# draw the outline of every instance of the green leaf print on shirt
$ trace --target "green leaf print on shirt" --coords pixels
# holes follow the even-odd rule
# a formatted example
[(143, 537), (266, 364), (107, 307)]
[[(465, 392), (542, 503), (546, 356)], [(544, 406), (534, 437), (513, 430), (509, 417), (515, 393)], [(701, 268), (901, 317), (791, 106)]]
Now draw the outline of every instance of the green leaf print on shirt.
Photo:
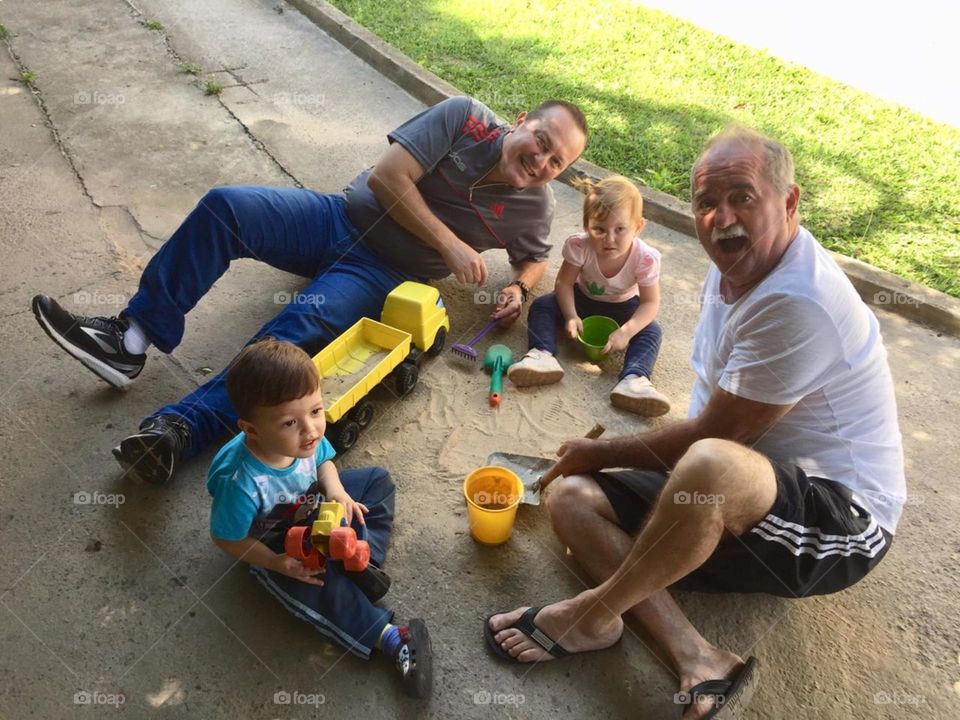
[(587, 286), (589, 293), (594, 296), (599, 296), (605, 294), (605, 288), (596, 283), (595, 281), (591, 281)]

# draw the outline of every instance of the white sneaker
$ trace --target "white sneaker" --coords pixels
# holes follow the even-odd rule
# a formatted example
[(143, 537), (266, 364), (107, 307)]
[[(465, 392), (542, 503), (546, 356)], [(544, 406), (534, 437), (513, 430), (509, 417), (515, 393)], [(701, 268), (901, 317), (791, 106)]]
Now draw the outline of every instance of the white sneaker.
[(632, 375), (628, 375), (619, 382), (610, 393), (610, 400), (614, 406), (645, 417), (654, 417), (663, 415), (669, 412), (671, 406), (667, 397), (655, 389), (647, 377)]
[(565, 372), (555, 357), (549, 352), (536, 349), (530, 349), (521, 360), (511, 365), (507, 371), (507, 375), (516, 387), (521, 387), (552, 384), (558, 382), (563, 376)]

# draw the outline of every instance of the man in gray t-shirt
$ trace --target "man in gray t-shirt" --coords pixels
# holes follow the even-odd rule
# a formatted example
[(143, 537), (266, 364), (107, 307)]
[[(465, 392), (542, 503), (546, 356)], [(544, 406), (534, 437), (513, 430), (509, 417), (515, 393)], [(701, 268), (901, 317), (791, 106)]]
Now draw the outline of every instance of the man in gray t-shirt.
[[(45, 295), (36, 295), (32, 308), (43, 330), (62, 348), (111, 385), (125, 387), (142, 372), (150, 345), (169, 354), (183, 337), (185, 317), (235, 258), (252, 258), (310, 279), (310, 283), (253, 337), (269, 336), (294, 343), (313, 355), (364, 316), (379, 317), (386, 295), (404, 280), (438, 278), (453, 273), (462, 284), (485, 285), (488, 270), (479, 253), (498, 246), (507, 250), (515, 278), (502, 292), (491, 316), (507, 324), (518, 318), (528, 289), (539, 281), (546, 267), (554, 199), (547, 185), (581, 154), (586, 142), (586, 120), (576, 105), (552, 100), (518, 116), (513, 127), (500, 122), (491, 110), (472, 98), (448, 99), (410, 119), (388, 136), (391, 144), (372, 169), (358, 175), (343, 195), (325, 195), (305, 188), (225, 187), (210, 190), (144, 269), (139, 289), (123, 312), (114, 318), (76, 316)], [(195, 455), (226, 431), (235, 431), (237, 418), (225, 391), (225, 373), (221, 372), (182, 400), (159, 409), (113, 451), (126, 471), (157, 484), (169, 479), (182, 459)]]

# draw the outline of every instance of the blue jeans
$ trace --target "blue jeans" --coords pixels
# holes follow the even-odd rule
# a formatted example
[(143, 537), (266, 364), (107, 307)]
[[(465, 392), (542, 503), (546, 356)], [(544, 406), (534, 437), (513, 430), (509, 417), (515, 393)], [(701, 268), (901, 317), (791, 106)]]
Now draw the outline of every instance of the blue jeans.
[[(531, 304), (528, 314), (528, 345), (530, 349), (546, 350), (553, 355), (557, 355), (557, 333), (559, 328), (565, 324), (562, 312), (553, 292), (539, 297)], [(662, 339), (662, 330), (657, 321), (653, 321), (631, 338), (625, 353), (625, 360), (619, 379), (632, 374), (649, 378), (653, 370), (659, 351)], [(583, 294), (578, 287), (574, 285), (574, 300), (577, 313), (580, 318), (596, 315), (603, 315), (613, 319), (622, 326), (634, 313), (641, 302), (637, 296), (618, 303), (605, 302), (592, 299)]]
[[(305, 189), (238, 186), (216, 188), (208, 192), (148, 264), (141, 278), (139, 288), (125, 311), (142, 326), (153, 345), (169, 354), (183, 338), (185, 316), (237, 258), (252, 258), (313, 281), (256, 333), (250, 342), (267, 335), (296, 344), (313, 355), (364, 316), (379, 318), (386, 296), (401, 282), (414, 278), (389, 267), (359, 242), (360, 232), (347, 220), (343, 195), (326, 195)], [(185, 419), (191, 430), (190, 445), (184, 450), (183, 459), (196, 455), (227, 431), (235, 432), (237, 417), (226, 395), (225, 370), (176, 403), (160, 408), (155, 414), (177, 414)]]
[[(392, 620), (393, 612), (373, 605), (367, 597), (345, 573), (342, 563), (329, 561), (323, 574), (324, 586), (317, 586), (256, 566), (250, 566), (250, 573), (295, 616), (310, 623), (324, 636), (363, 658), (369, 657), (384, 627)], [(395, 486), (386, 469), (376, 467), (344, 470), (339, 475), (348, 495), (370, 508), (366, 518), (366, 537), (370, 546), (372, 563), (381, 568), (384, 562), (393, 522), (395, 505)], [(283, 552), (283, 535), (279, 534), (266, 545), (276, 552)], [(353, 527), (359, 531), (359, 524), (354, 522)]]

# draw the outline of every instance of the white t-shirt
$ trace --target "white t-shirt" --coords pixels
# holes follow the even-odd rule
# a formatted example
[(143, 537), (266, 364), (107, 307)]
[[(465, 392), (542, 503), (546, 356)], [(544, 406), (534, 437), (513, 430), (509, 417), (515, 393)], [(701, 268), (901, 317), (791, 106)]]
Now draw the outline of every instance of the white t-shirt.
[(807, 230), (802, 227), (777, 266), (762, 282), (733, 304), (725, 304), (720, 293), (720, 273), (714, 264), (710, 266), (701, 296), (701, 312), (694, 339), (692, 364), (697, 377), (690, 404), (690, 418), (701, 413), (716, 385), (739, 397), (775, 405), (796, 404), (753, 448), (778, 462), (795, 464), (811, 476), (827, 478), (851, 488), (855, 498), (887, 531), (894, 533), (906, 496), (903, 455), (893, 384), (876, 317), (863, 302), (837, 264)]
[(613, 277), (606, 277), (600, 269), (597, 256), (586, 232), (570, 235), (563, 246), (562, 255), (565, 260), (580, 268), (577, 283), (583, 293), (591, 299), (606, 302), (622, 302), (638, 295), (638, 286), (648, 287), (657, 283), (660, 275), (661, 256), (659, 252), (642, 241), (639, 237), (635, 237), (624, 265)]

